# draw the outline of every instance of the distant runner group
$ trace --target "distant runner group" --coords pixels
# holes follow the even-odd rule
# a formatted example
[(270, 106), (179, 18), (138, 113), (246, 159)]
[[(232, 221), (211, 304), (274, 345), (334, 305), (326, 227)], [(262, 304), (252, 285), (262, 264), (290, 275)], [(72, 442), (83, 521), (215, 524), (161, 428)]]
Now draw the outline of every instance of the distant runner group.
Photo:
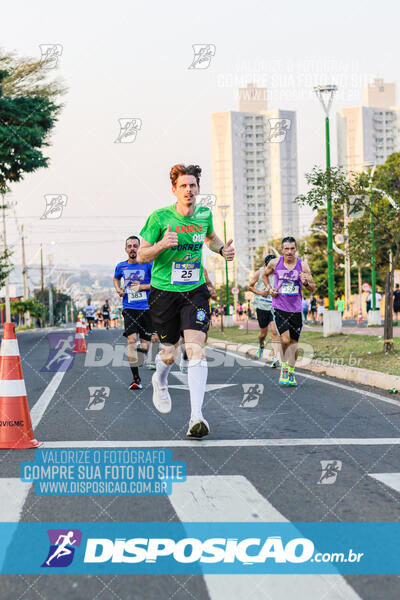
[[(211, 317), (210, 298), (216, 298), (216, 293), (203, 266), (203, 249), (204, 243), (213, 253), (218, 253), (228, 262), (236, 257), (232, 238), (225, 244), (214, 232), (211, 208), (196, 204), (196, 197), (200, 191), (201, 168), (197, 165), (177, 165), (172, 167), (170, 174), (172, 192), (176, 197), (176, 204), (153, 211), (140, 233), (142, 240), (136, 235), (129, 236), (124, 244), (128, 259), (116, 265), (113, 282), (116, 292), (122, 299), (124, 326), (124, 335), (127, 339), (127, 353), (132, 375), (131, 389), (142, 389), (139, 367), (146, 363), (155, 369), (152, 380), (154, 406), (161, 413), (170, 413), (171, 399), (168, 388), (168, 375), (178, 356), (181, 344), (181, 371), (187, 372), (191, 411), (187, 432), (188, 437), (201, 438), (210, 433), (210, 427), (202, 412), (208, 371), (204, 348)], [(302, 326), (302, 286), (312, 292), (316, 291), (308, 263), (297, 257), (296, 239), (289, 236), (282, 239), (281, 256), (266, 255), (263, 266), (252, 277), (248, 288), (255, 294), (254, 304), (260, 329), (257, 356), (261, 358), (264, 351), (264, 342), (270, 330), (272, 341), (272, 367), (281, 366), (279, 383), (284, 386), (296, 386), (295, 368), (298, 352), (297, 348)], [(89, 300), (85, 312), (90, 326), (91, 318)]]
[(87, 304), (83, 307), (83, 311), (79, 315), (80, 317), (84, 315), (88, 323), (90, 331), (96, 326), (102, 326), (108, 329), (111, 327), (116, 327), (119, 315), (118, 308), (111, 308), (108, 300), (107, 299), (101, 309), (97, 310), (94, 304), (92, 304), (91, 298), (87, 298)]

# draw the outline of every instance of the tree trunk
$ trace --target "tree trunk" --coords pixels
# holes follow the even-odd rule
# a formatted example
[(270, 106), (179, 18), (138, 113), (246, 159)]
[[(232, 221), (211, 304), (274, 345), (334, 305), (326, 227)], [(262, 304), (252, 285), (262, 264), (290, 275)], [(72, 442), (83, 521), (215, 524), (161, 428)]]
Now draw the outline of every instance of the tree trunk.
[(388, 271), (386, 275), (385, 282), (385, 307), (384, 330), (384, 346), (383, 348), (385, 353), (394, 351), (393, 336), (393, 312), (392, 307), (393, 290), (392, 292), (393, 284), (393, 275), (392, 271)]

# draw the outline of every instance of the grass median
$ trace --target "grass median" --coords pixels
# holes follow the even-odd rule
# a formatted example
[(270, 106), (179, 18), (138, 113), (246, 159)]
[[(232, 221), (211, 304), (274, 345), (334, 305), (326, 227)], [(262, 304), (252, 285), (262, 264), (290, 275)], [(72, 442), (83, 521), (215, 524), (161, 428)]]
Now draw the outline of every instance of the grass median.
[[(383, 337), (354, 334), (342, 334), (324, 338), (321, 332), (303, 331), (300, 338), (300, 350), (306, 356), (317, 360), (323, 364), (331, 364), (358, 367), (382, 372), (400, 376), (400, 339), (394, 338), (395, 351), (386, 355), (383, 351)], [(226, 328), (222, 332), (220, 328), (213, 326), (209, 332), (209, 337), (229, 342), (258, 345), (258, 331), (242, 329), (238, 327)], [(265, 346), (270, 349), (270, 336), (268, 336)]]

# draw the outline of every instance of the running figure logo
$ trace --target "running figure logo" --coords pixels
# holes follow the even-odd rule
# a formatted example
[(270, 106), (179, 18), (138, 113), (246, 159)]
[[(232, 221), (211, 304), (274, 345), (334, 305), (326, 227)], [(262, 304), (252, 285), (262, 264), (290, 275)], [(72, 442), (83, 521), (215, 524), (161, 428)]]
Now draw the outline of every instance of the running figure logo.
[(139, 118), (122, 118), (118, 119), (120, 130), (117, 138), (114, 143), (132, 143), (136, 140), (137, 132), (141, 129), (142, 125), (142, 120)]
[(199, 206), (206, 207), (212, 210), (216, 203), (216, 196), (211, 194), (198, 194), (196, 197), (196, 205)]
[(239, 407), (246, 408), (252, 408), (257, 406), (259, 401), (260, 395), (262, 395), (264, 390), (264, 384), (249, 384), (242, 384), (243, 391), (244, 395)]
[(194, 53), (192, 64), (187, 68), (192, 69), (207, 69), (210, 65), (212, 57), (215, 56), (216, 48), (215, 44), (194, 44), (192, 46)]
[(44, 196), (46, 204), (45, 210), (43, 214), (39, 219), (59, 219), (67, 203), (67, 196), (64, 194), (47, 194)]
[(105, 386), (103, 387), (100, 386), (96, 387), (88, 387), (90, 397), (88, 404), (85, 410), (102, 410), (104, 407), (106, 399), (108, 399), (110, 395), (110, 388)]
[(42, 367), (41, 372), (49, 372), (66, 371), (71, 368), (74, 357), (73, 353), (72, 353), (74, 341), (74, 335), (71, 333), (49, 333), (47, 337), (49, 344), (49, 355), (47, 359), (46, 364)]
[(41, 63), (45, 65), (49, 69), (57, 67), (58, 60), (61, 55), (64, 47), (60, 44), (40, 44), (39, 46), (41, 53)]
[(286, 119), (272, 118), (268, 119), (270, 130), (267, 136), (267, 142), (272, 143), (280, 143), (284, 141), (289, 130), (291, 125), (291, 119)]
[(80, 546), (82, 538), (82, 532), (79, 530), (55, 529), (53, 530), (47, 530), (50, 542), (50, 546), (47, 558), (41, 566), (44, 567), (67, 567), (72, 563), (74, 556), (75, 548)]
[(342, 461), (336, 460), (330, 461), (324, 460), (320, 461), (322, 471), (318, 484), (332, 484), (336, 481), (338, 474), (341, 470), (342, 466)]

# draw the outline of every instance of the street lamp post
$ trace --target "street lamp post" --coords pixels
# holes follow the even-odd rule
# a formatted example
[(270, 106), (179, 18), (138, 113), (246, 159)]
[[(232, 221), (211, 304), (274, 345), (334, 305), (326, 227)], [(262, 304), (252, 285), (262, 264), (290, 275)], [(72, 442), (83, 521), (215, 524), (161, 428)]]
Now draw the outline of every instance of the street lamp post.
[[(228, 268), (228, 264), (226, 260), (225, 261), (225, 265), (226, 285), (227, 311), (227, 315), (229, 318), (230, 312), (230, 298), (229, 287)], [(227, 240), (226, 231), (226, 218), (229, 207), (229, 205), (219, 205), (219, 210), (220, 208), (222, 219), (223, 217), (224, 229), (224, 243), (226, 244)]]
[(327, 202), (327, 221), (328, 247), (327, 251), (328, 255), (328, 286), (329, 310), (334, 310), (334, 273), (333, 250), (333, 230), (332, 207), (332, 198), (329, 184), (330, 156), (330, 138), (329, 113), (337, 87), (336, 85), (326, 85), (324, 86), (314, 86), (314, 90), (325, 112), (325, 131), (326, 153), (326, 166), (328, 177)]
[(332, 334), (341, 332), (341, 315), (339, 311), (335, 311), (334, 280), (333, 234), (332, 199), (330, 180), (330, 140), (329, 113), (337, 87), (336, 85), (325, 85), (323, 86), (314, 86), (314, 90), (322, 106), (325, 113), (325, 131), (326, 153), (327, 189), (327, 248), (328, 270), (328, 288), (329, 310), (325, 315), (324, 322), (324, 337)]
[(369, 193), (370, 215), (370, 227), (371, 261), (371, 277), (372, 299), (372, 305), (371, 307), (374, 312), (376, 309), (376, 278), (375, 255), (375, 248), (374, 225), (373, 204), (373, 200), (372, 196), (373, 192), (372, 183), (373, 175), (376, 168), (375, 164), (370, 171), (369, 180)]

